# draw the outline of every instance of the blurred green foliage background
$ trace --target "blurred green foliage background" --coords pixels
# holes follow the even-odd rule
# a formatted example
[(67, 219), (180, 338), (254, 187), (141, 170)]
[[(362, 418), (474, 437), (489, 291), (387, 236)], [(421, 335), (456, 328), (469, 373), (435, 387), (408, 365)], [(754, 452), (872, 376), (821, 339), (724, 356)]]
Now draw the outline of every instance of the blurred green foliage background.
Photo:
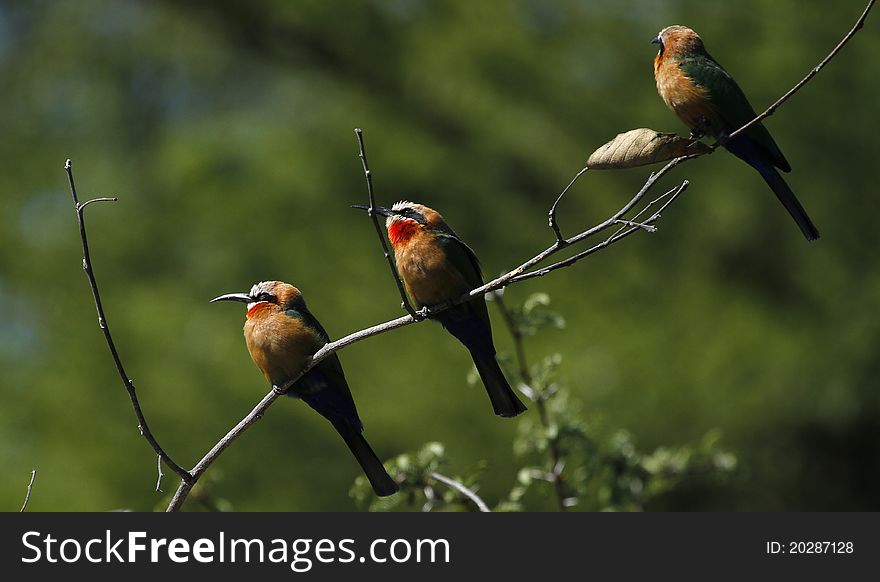
[[(669, 23), (689, 24), (762, 110), (814, 66), (852, 25), (865, 2), (578, 0), (427, 0), (207, 2), (4, 1), (0, 2), (0, 160), (0, 295), (4, 310), (0, 326), (0, 509), (18, 510), (33, 466), (39, 470), (29, 510), (151, 509), (157, 504), (154, 455), (142, 438), (96, 324), (62, 165), (72, 157), (81, 197), (116, 194), (121, 201), (87, 210), (94, 263), (112, 330), (155, 435), (177, 461), (189, 467), (269, 389), (249, 359), (241, 336), (242, 310), (206, 301), (265, 279), (285, 279), (302, 288), (312, 310), (335, 338), (402, 313), (370, 223), (347, 205), (366, 200), (353, 127), (363, 127), (380, 203), (409, 198), (437, 208), (480, 256), (488, 276), (515, 265), (552, 241), (545, 210), (592, 150), (619, 132), (636, 127), (685, 132), (655, 93), (650, 38)], [(664, 179), (661, 189), (689, 178), (692, 187), (662, 220), (656, 235), (640, 234), (574, 267), (509, 289), (506, 298), (519, 302), (535, 291), (547, 291), (568, 325), (530, 339), (535, 357), (559, 352), (563, 379), (589, 421), (611, 430), (625, 428), (644, 449), (695, 442), (716, 428), (740, 463), (736, 475), (723, 485), (698, 482), (656, 499), (647, 510), (876, 510), (880, 473), (880, 280), (875, 173), (880, 107), (879, 15), (875, 14), (839, 57), (766, 123), (794, 167), (788, 180), (824, 235), (808, 245), (757, 174), (725, 152), (685, 164)], [(484, 460), (482, 494), (503, 497), (518, 470), (511, 446), (517, 423), (493, 418), (482, 388), (466, 384), (469, 355), (435, 325), (426, 322), (374, 338), (340, 352), (370, 441), (384, 458), (440, 440), (456, 472)], [(297, 402), (284, 400), (211, 468), (212, 488), (238, 510), (349, 510), (358, 507), (347, 494), (358, 469), (328, 423)], [(565, 201), (559, 219), (565, 231), (592, 225), (612, 213), (642, 185), (650, 169), (589, 173)], [(498, 349), (512, 347), (495, 310)], [(552, 501), (537, 499), (527, 509), (552, 509)]]

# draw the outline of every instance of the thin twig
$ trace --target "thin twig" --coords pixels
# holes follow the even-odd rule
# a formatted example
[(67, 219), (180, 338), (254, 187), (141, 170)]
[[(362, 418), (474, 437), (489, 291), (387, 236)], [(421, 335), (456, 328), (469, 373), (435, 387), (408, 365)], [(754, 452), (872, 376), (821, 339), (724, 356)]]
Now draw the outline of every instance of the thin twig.
[(126, 373), (112, 337), (103, 308), (96, 280), (91, 262), (83, 210), (92, 203), (116, 201), (116, 198), (96, 198), (81, 204), (78, 198), (73, 175), (71, 159), (68, 159), (65, 164), (66, 171), (80, 232), (83, 254), (82, 264), (90, 285), (98, 317), (98, 325), (102, 331), (119, 375), (122, 380), (127, 391), (138, 422), (138, 429), (159, 457), (184, 481), (192, 481), (192, 476), (167, 455), (150, 431), (145, 417), (141, 409), (134, 384)]
[[(531, 278), (531, 276), (522, 276), (526, 271), (542, 262), (566, 246), (578, 243), (597, 234), (609, 228), (631, 211), (657, 182), (663, 176), (678, 164), (697, 156), (697, 153), (672, 159), (660, 171), (651, 174), (638, 193), (618, 211), (609, 218), (593, 227), (569, 238), (561, 243), (557, 240), (549, 247), (521, 264), (517, 267), (493, 280), (469, 292), (468, 299), (505, 286), (511, 283)], [(606, 246), (610, 244), (607, 240), (602, 246)]]
[(716, 148), (726, 143), (740, 134), (746, 131), (754, 125), (759, 123), (764, 119), (774, 114), (778, 107), (786, 101), (797, 92), (809, 81), (829, 62), (834, 58), (837, 54), (863, 26), (868, 15), (876, 0), (870, 0), (853, 27), (820, 63), (808, 72), (806, 76), (763, 112), (749, 122), (716, 143), (711, 147)]
[(372, 174), (369, 168), (364, 144), (363, 133), (359, 127), (354, 129), (358, 141), (359, 149), (359, 157), (361, 161), (367, 184), (369, 206), (367, 212), (374, 226), (382, 247), (384, 256), (388, 264), (401, 298), (401, 305), (407, 312), (411, 316), (415, 318), (419, 317), (409, 301), (403, 284), (397, 272), (394, 260), (387, 244), (375, 210), (375, 200), (372, 181)]
[(27, 487), (26, 494), (23, 504), (21, 507), (20, 512), (24, 512), (26, 510), (31, 494), (35, 479), (36, 473), (36, 469), (34, 468), (31, 473), (30, 481)]
[[(544, 276), (558, 269), (572, 266), (583, 259), (636, 232), (645, 231), (642, 224), (634, 223), (633, 226), (625, 226), (603, 241), (566, 259), (542, 268), (513, 277), (509, 280), (508, 284), (516, 283), (537, 277)], [(663, 198), (670, 197), (664, 204), (645, 224), (649, 224), (659, 218), (663, 210), (676, 200), (679, 195), (687, 189), (689, 183), (686, 179), (681, 185), (648, 204), (644, 210)]]
[(557, 435), (551, 435), (551, 424), (546, 404), (546, 395), (535, 390), (532, 376), (525, 353), (524, 336), (511, 311), (503, 300), (502, 293), (496, 292), (493, 298), (501, 313), (504, 321), (513, 340), (521, 379), (531, 394), (531, 399), (535, 402), (540, 422), (547, 439), (547, 448), (551, 470), (548, 476), (554, 491), (559, 511), (563, 512), (567, 511), (568, 507), (563, 474), (564, 463), (559, 446)]
[[(683, 191), (682, 186), (686, 189), (686, 184), (672, 189), (648, 203), (629, 220), (618, 221), (625, 224), (608, 238), (614, 238), (626, 231), (628, 231), (628, 227), (640, 225), (648, 226), (660, 219), (663, 210)], [(645, 213), (659, 203), (670, 197), (673, 198), (662, 205), (662, 207), (654, 212), (644, 223), (637, 222)]]
[(625, 220), (621, 219), (614, 222), (617, 224), (621, 224), (625, 226), (636, 227), (641, 228), (647, 232), (652, 233), (656, 232), (657, 228), (646, 223), (641, 223), (630, 220)]
[(484, 501), (472, 490), (461, 483), (455, 480), (436, 472), (430, 472), (428, 476), (458, 491), (472, 501), (476, 506), (480, 512), (491, 512), (491, 511)]
[(558, 243), (562, 244), (565, 243), (565, 239), (562, 235), (557, 222), (557, 208), (564, 196), (580, 177), (589, 170), (589, 167), (584, 166), (573, 178), (570, 182), (559, 195), (554, 202), (548, 214), (549, 224), (555, 235)]
[(98, 198), (91, 199), (83, 203), (79, 204), (77, 210), (81, 211), (90, 204), (98, 202), (117, 202), (119, 198), (115, 197), (100, 197)]
[(161, 485), (164, 474), (162, 468), (162, 460), (161, 456), (157, 455), (157, 469), (158, 473), (155, 491), (158, 493), (162, 493)]

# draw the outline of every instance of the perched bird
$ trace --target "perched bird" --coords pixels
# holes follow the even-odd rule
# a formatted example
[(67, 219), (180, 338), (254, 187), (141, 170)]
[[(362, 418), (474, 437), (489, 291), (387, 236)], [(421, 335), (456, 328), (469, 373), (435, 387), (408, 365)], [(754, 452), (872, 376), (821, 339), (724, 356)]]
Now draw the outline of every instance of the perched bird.
[[(269, 382), (277, 388), (300, 373), (310, 357), (329, 341), (328, 335), (317, 320), (309, 311), (300, 291), (288, 283), (277, 281), (255, 283), (249, 293), (232, 293), (219, 296), (211, 301), (238, 301), (248, 304), (244, 331), (247, 347), (254, 362)], [(320, 361), (291, 386), (287, 394), (301, 399), (330, 422), (341, 436), (357, 460), (378, 496), (388, 496), (398, 491), (398, 485), (386, 472), (381, 462), (362, 435), (363, 429), (338, 356), (334, 353)]]
[[(471, 290), (483, 284), (479, 263), (475, 254), (444, 221), (438, 212), (424, 205), (402, 201), (394, 204), (392, 208), (374, 207), (375, 212), (386, 217), (386, 229), (393, 248), (398, 271), (410, 296), (418, 308), (444, 305), (458, 299)], [(467, 347), (484, 384), (496, 415), (513, 418), (527, 409), (513, 392), (496, 360), (489, 316), (484, 297), (480, 296), (440, 312), (435, 317), (443, 327)], [(354, 205), (355, 208), (367, 209), (366, 205)]]
[[(658, 92), (666, 104), (690, 129), (694, 137), (710, 136), (719, 140), (746, 124), (757, 116), (742, 90), (726, 70), (708, 54), (700, 37), (692, 29), (675, 24), (664, 29), (652, 41), (660, 46), (654, 61), (654, 72)], [(791, 167), (766, 128), (757, 122), (741, 134), (724, 144), (725, 148), (758, 171), (797, 223), (807, 240), (819, 239), (819, 233), (793, 192), (775, 168), (789, 173)]]

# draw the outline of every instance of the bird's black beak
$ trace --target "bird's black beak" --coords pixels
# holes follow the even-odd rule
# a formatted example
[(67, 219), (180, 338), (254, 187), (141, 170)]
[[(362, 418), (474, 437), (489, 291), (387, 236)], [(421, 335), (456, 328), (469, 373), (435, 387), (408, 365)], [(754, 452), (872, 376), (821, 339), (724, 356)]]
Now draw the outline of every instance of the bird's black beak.
[(657, 44), (662, 46), (662, 40), (659, 35), (653, 38), (652, 38), (650, 42), (654, 44)]
[(245, 303), (250, 303), (254, 301), (252, 297), (248, 294), (244, 293), (231, 293), (219, 296), (211, 300), (210, 302), (225, 301), (237, 301)]
[[(388, 217), (397, 214), (392, 210), (384, 207), (378, 206), (374, 206), (373, 209), (379, 215)], [(370, 206), (357, 204), (355, 205), (351, 205), (352, 208), (354, 208), (368, 211)]]

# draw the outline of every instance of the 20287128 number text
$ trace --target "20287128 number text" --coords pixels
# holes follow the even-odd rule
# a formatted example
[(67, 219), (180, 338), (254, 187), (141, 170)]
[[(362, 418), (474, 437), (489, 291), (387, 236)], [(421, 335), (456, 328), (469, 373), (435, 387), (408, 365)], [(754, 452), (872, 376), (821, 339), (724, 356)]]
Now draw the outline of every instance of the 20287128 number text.
[(854, 544), (850, 541), (792, 541), (786, 542), (768, 541), (766, 544), (766, 553), (771, 554), (854, 554)]

